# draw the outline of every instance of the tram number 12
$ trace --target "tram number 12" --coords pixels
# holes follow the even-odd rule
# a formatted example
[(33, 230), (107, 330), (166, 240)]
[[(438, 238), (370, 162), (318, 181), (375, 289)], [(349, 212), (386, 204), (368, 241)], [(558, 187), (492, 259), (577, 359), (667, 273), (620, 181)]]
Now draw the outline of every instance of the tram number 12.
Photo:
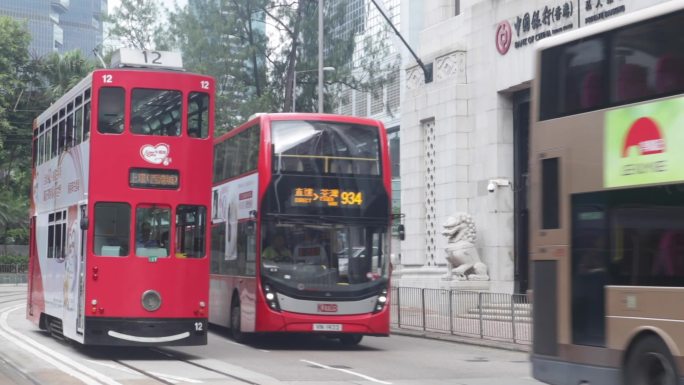
[(156, 51), (149, 51), (151, 52), (146, 51), (142, 51), (144, 56), (144, 59), (145, 63), (149, 63), (148, 53), (153, 57), (151, 61), (152, 64), (163, 64), (160, 60), (162, 56), (162, 54)]
[(195, 325), (195, 330), (198, 331), (202, 331), (203, 329), (203, 323), (201, 322), (196, 322)]

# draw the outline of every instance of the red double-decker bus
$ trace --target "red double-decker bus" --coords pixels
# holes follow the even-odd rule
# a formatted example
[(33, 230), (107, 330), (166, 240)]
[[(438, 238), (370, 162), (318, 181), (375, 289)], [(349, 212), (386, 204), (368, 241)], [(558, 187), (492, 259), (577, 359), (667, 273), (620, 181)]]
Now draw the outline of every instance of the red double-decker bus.
[(388, 307), (391, 186), (387, 137), (382, 123), (370, 119), (320, 114), (262, 114), (215, 141), (210, 298), (210, 322), (229, 327), (234, 338), (240, 342), (252, 333), (267, 332), (321, 333), (338, 339), (345, 344), (358, 344), (364, 335), (389, 336), (389, 311)]
[(125, 50), (120, 53), (117, 68), (95, 70), (34, 120), (33, 159), (34, 163), (30, 226), (30, 258), (27, 317), (42, 328), (83, 344), (102, 345), (201, 345), (207, 342), (209, 258), (206, 254), (210, 221), (207, 211), (211, 203), (211, 173), (205, 166), (212, 163), (213, 129), (213, 78), (180, 71), (180, 56), (175, 53)]

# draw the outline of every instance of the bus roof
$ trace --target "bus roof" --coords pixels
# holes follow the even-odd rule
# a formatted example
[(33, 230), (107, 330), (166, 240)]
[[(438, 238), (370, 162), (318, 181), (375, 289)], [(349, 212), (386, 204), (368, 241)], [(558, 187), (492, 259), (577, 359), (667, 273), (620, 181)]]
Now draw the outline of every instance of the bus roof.
[(270, 120), (321, 120), (338, 121), (351, 120), (360, 123), (365, 123), (369, 125), (373, 125), (382, 124), (382, 122), (376, 119), (365, 117), (360, 117), (348, 115), (344, 115), (321, 113), (297, 112), (260, 113), (259, 112), (252, 115), (246, 122), (235, 128), (215, 138), (215, 142), (220, 142), (236, 134), (245, 128), (254, 124), (254, 123), (262, 118), (267, 118)]
[(541, 40), (536, 47), (537, 52), (556, 46), (619, 28), (626, 25), (630, 25), (635, 23), (671, 13), (679, 10), (684, 9), (684, 0), (671, 0), (661, 4), (650, 6), (646, 8), (587, 26)]

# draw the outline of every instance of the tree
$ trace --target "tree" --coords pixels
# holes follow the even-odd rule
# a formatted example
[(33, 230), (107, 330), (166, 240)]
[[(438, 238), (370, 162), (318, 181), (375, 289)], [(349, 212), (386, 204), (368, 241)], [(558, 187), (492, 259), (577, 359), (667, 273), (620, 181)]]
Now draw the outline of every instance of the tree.
[(105, 18), (106, 22), (111, 23), (111, 27), (109, 31), (110, 37), (117, 39), (124, 47), (146, 50), (151, 50), (156, 49), (156, 43), (164, 29), (161, 27), (162, 15), (158, 0), (121, 0), (120, 6), (114, 8), (113, 12)]
[(19, 227), (25, 224), (28, 216), (26, 203), (28, 195), (26, 173), (30, 174), (30, 150), (32, 131), (30, 121), (23, 120), (20, 99), (32, 82), (28, 75), (31, 63), (28, 52), (30, 37), (25, 24), (16, 21), (8, 17), (0, 16), (0, 176), (3, 181), (0, 185), (0, 229), (4, 235), (8, 229)]
[[(347, 1), (325, 2), (329, 6), (324, 9), (324, 66), (335, 67), (335, 72), (325, 74), (324, 111), (330, 111), (337, 103), (336, 95), (340, 88), (349, 88), (366, 91), (377, 89), (391, 80), (391, 75), (398, 67), (398, 61), (387, 63), (386, 57), (389, 53), (386, 34), (360, 36), (357, 30), (351, 28), (348, 19), (351, 2)], [(304, 78), (298, 76), (296, 86), (298, 91), (296, 100), (292, 100), (295, 72), (318, 69), (318, 5), (316, 1), (306, 0), (289, 1), (285, 0), (276, 0), (265, 11), (279, 32), (280, 42), (271, 60), (273, 64), (272, 79), (274, 88), (285, 90), (282, 101), (285, 111), (290, 111), (294, 102), (297, 106), (296, 111), (317, 111), (317, 72), (308, 72)], [(354, 60), (354, 53), (360, 49), (363, 53), (358, 60)]]
[(80, 50), (73, 50), (61, 55), (57, 53), (51, 53), (41, 60), (42, 67), (40, 70), (46, 83), (47, 90), (52, 103), (73, 87), (89, 73), (96, 68), (96, 63), (88, 58), (84, 57)]
[(169, 30), (165, 33), (167, 46), (182, 50), (185, 67), (191, 71), (212, 76), (216, 79), (216, 131), (220, 133), (236, 126), (245, 120), (252, 113), (271, 109), (273, 96), (267, 77), (265, 58), (267, 40), (264, 31), (262, 10), (268, 0), (196, 0), (182, 9), (169, 15)]

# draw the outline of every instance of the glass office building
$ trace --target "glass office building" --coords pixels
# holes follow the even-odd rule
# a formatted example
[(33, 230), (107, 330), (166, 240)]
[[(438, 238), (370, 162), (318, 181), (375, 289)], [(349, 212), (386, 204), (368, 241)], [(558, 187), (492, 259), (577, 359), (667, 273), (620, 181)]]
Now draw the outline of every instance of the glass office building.
[(107, 0), (1, 0), (0, 5), (0, 15), (6, 15), (26, 22), (32, 37), (30, 48), (31, 55), (42, 56), (51, 52), (63, 53), (77, 48), (83, 51), (84, 56), (93, 57), (93, 50), (101, 44), (103, 39), (103, 19), (107, 9)]

